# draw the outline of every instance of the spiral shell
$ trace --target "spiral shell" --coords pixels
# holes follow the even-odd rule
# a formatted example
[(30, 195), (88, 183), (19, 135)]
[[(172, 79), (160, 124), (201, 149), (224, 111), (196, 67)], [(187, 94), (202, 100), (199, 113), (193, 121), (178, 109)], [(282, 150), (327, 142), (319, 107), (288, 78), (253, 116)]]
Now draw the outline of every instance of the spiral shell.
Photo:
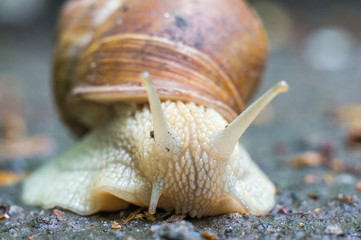
[(57, 31), (57, 42), (54, 65), (54, 83), (56, 98), (62, 117), (75, 133), (80, 135), (108, 118), (110, 108), (114, 102), (133, 102), (142, 103), (147, 101), (146, 91), (139, 81), (139, 74), (147, 70), (151, 75), (161, 100), (181, 100), (185, 102), (191, 102), (213, 108), (230, 122), (243, 108), (245, 103), (251, 96), (258, 84), (263, 70), (267, 53), (266, 38), (262, 25), (257, 16), (243, 0), (180, 0), (149, 0), (145, 1), (123, 0), (74, 0), (67, 3), (62, 11)]

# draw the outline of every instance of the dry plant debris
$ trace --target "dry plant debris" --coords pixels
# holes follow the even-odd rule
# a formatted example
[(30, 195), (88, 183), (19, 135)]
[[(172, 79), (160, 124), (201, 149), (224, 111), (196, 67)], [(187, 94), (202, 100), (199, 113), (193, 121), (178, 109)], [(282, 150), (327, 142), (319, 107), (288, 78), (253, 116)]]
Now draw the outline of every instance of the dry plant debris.
[(140, 212), (144, 210), (144, 208), (139, 208), (134, 211), (130, 213), (128, 217), (122, 221), (118, 223), (117, 221), (113, 221), (112, 225), (112, 229), (120, 229), (122, 226), (135, 219), (137, 219), (137, 217), (140, 213)]
[(175, 214), (171, 216), (167, 219), (166, 218), (166, 222), (171, 223), (181, 221), (185, 219), (186, 217), (186, 215), (184, 214)]
[(208, 240), (217, 240), (217, 238), (215, 236), (208, 232), (203, 232), (202, 235), (202, 237)]
[(10, 217), (8, 213), (9, 213), (10, 207), (10, 205), (0, 205), (0, 220), (9, 218)]

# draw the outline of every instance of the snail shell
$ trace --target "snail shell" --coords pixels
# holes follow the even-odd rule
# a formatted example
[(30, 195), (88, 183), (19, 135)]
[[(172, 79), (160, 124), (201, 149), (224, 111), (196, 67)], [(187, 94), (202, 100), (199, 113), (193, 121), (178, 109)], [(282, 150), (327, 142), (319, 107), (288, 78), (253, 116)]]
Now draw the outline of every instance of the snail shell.
[(85, 215), (99, 211), (124, 209), (131, 203), (140, 206), (148, 206), (150, 213), (154, 214), (157, 207), (196, 217), (232, 212), (249, 213), (259, 215), (267, 213), (274, 205), (275, 188), (262, 171), (256, 166), (238, 140), (260, 111), (279, 93), (287, 90), (287, 83), (281, 82), (271, 89), (234, 120), (256, 88), (263, 70), (266, 56), (265, 34), (259, 19), (243, 0), (146, 0), (74, 0), (68, 2), (63, 9), (57, 33), (57, 47), (55, 53), (54, 73), (56, 98), (62, 117), (74, 132), (79, 135), (89, 133), (64, 154), (48, 162), (29, 177), (24, 186), (23, 199), (26, 203), (40, 205), (47, 208), (57, 206)]
[(57, 35), (58, 39), (55, 54), (54, 74), (56, 99), (63, 118), (77, 134), (82, 134), (99, 123), (99, 119), (103, 119), (107, 111), (101, 103), (95, 111), (95, 104), (91, 104), (92, 110), (86, 111), (85, 100), (108, 104), (121, 101), (134, 102), (147, 102), (147, 95), (139, 80), (139, 74), (144, 71), (149, 72), (156, 87), (161, 100), (180, 100), (186, 102), (192, 102), (215, 109), (229, 121), (233, 120), (242, 110), (246, 101), (250, 98), (258, 85), (265, 63), (267, 53), (266, 38), (263, 27), (257, 16), (243, 0), (203, 0), (199, 1), (189, 0), (149, 0), (145, 1), (115, 0), (102, 1), (98, 0), (69, 1), (62, 12)]

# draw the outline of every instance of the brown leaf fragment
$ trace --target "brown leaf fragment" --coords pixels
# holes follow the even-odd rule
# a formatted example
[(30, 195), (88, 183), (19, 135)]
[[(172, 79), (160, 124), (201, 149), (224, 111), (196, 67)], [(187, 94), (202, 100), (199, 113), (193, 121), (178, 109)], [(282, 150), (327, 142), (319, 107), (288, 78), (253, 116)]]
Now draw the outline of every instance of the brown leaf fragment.
[(14, 185), (19, 183), (24, 179), (25, 175), (24, 173), (18, 173), (10, 171), (0, 171), (0, 186), (5, 186)]
[(57, 209), (54, 209), (52, 213), (52, 214), (56, 216), (60, 221), (64, 219), (63, 218), (64, 212), (61, 211)]
[(217, 240), (217, 238), (213, 235), (210, 233), (206, 231), (207, 232), (203, 232), (202, 235), (202, 237), (209, 240)]
[(0, 220), (9, 218), (10, 217), (8, 213), (9, 213), (10, 207), (10, 205), (0, 205)]
[(291, 166), (295, 168), (308, 167), (312, 167), (319, 166), (325, 163), (325, 159), (324, 159), (323, 155), (317, 152), (307, 151), (309, 152), (302, 153), (294, 156), (291, 160)]
[(309, 192), (308, 197), (313, 200), (318, 200), (319, 197), (315, 194), (314, 193), (310, 193)]

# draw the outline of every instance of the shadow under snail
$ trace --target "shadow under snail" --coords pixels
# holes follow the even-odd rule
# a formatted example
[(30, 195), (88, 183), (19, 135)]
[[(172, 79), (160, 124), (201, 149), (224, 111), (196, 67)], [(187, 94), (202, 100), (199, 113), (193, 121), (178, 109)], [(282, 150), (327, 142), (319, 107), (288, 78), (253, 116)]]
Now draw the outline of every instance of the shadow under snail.
[(112, 211), (126, 208), (130, 204), (147, 207), (152, 215), (157, 207), (196, 217), (215, 215), (232, 212), (260, 215), (267, 213), (274, 205), (275, 187), (251, 159), (238, 140), (257, 115), (278, 93), (287, 91), (288, 87), (285, 82), (278, 83), (244, 111), (244, 104), (253, 94), (261, 78), (267, 53), (266, 38), (261, 22), (253, 10), (242, 0), (107, 0), (75, 0), (66, 2), (58, 25), (54, 67), (54, 83), (56, 99), (62, 117), (74, 133), (83, 138), (65, 153), (49, 161), (32, 174), (24, 183), (23, 200), (27, 203), (49, 208), (59, 206), (85, 216), (100, 211)]

